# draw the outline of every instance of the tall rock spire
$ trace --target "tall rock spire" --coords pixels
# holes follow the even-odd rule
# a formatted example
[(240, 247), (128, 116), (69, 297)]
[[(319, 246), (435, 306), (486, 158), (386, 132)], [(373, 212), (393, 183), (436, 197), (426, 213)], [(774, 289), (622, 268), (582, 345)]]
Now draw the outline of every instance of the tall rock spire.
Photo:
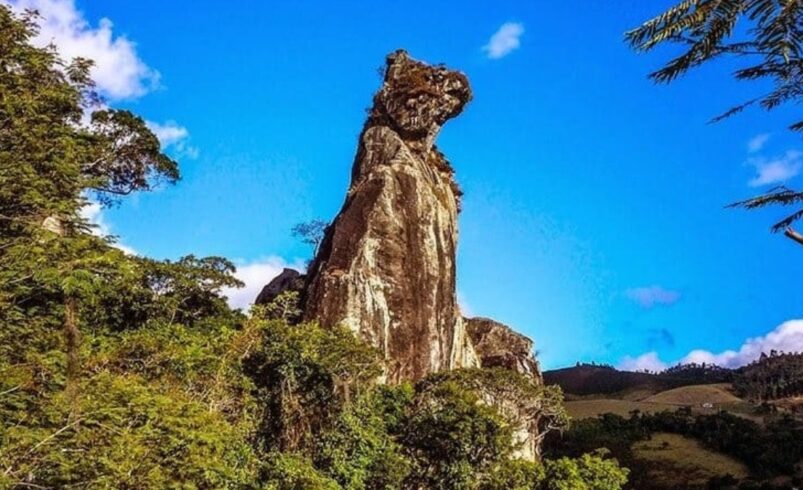
[(471, 98), (471, 91), (466, 77), (459, 72), (413, 60), (402, 50), (388, 55), (383, 85), (373, 98), (373, 105), (360, 137), (349, 190), (343, 207), (327, 231), (319, 252), (310, 267), (304, 303), (305, 318), (327, 325), (345, 324), (382, 352), (386, 360), (388, 381), (416, 380), (434, 371), (480, 365), (472, 347), (456, 300), (455, 279), (455, 259), (460, 191), (454, 180), (452, 167), (435, 145), (435, 140), (443, 124), (460, 113)]

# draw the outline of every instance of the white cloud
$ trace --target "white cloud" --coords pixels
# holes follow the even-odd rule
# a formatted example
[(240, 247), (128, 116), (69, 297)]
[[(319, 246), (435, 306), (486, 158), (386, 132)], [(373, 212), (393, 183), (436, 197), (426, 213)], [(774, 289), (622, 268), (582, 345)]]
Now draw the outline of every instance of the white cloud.
[(163, 150), (172, 150), (177, 156), (192, 159), (198, 158), (199, 150), (195, 147), (189, 144), (189, 131), (184, 127), (179, 125), (174, 121), (169, 121), (163, 124), (150, 121), (145, 122), (149, 129), (154, 133), (161, 143)]
[(762, 150), (770, 137), (770, 133), (763, 133), (755, 136), (748, 141), (747, 147), (749, 153), (754, 153)]
[[(772, 350), (788, 352), (803, 352), (803, 319), (793, 319), (783, 323), (765, 335), (748, 339), (736, 350), (727, 350), (717, 353), (701, 349), (694, 349), (677, 362), (682, 363), (701, 363), (714, 364), (729, 368), (736, 368), (747, 364), (759, 358), (762, 353), (769, 354)], [(619, 368), (625, 370), (638, 370), (646, 367), (652, 370), (661, 370), (648, 367), (651, 365), (657, 368), (661, 366), (667, 367), (667, 363), (661, 361), (656, 352), (649, 352), (636, 358), (626, 357), (619, 363)]]
[(304, 271), (304, 264), (300, 261), (290, 264), (282, 258), (277, 256), (271, 256), (263, 259), (248, 263), (241, 263), (237, 265), (236, 277), (246, 284), (243, 288), (224, 288), (222, 294), (227, 297), (229, 305), (234, 308), (248, 309), (253, 303), (256, 298), (263, 287), (282, 272), (283, 269), (289, 267), (300, 271)]
[(772, 184), (782, 183), (796, 176), (800, 173), (803, 163), (801, 160), (803, 153), (793, 150), (789, 150), (784, 155), (769, 159), (764, 157), (755, 157), (748, 159), (747, 164), (754, 167), (756, 171), (756, 176), (748, 182), (748, 186), (755, 187)]
[(634, 288), (625, 291), (625, 296), (639, 305), (644, 308), (649, 309), (659, 305), (663, 305), (667, 306), (675, 303), (679, 300), (681, 296), (680, 292), (666, 289), (658, 285), (653, 286)]
[[(103, 213), (103, 209), (99, 203), (90, 200), (80, 211), (81, 216), (93, 226), (92, 233), (101, 237), (107, 237), (112, 234), (111, 227), (105, 219)], [(122, 243), (115, 239), (113, 246), (130, 255), (138, 255), (134, 249)]]
[(498, 59), (503, 57), (520, 47), (520, 38), (524, 32), (524, 28), (523, 24), (514, 22), (507, 22), (502, 25), (491, 37), (486, 45), (482, 48), (489, 59)]
[(164, 124), (148, 121), (147, 125), (160, 141), (163, 146), (168, 146), (180, 142), (189, 136), (189, 132), (185, 127), (177, 125), (174, 121), (169, 121)]
[(622, 360), (618, 366), (620, 370), (629, 371), (642, 371), (646, 370), (650, 371), (659, 372), (665, 370), (668, 366), (659, 359), (657, 352), (653, 351), (641, 355), (635, 358), (627, 356)]
[(731, 368), (741, 366), (759, 358), (762, 352), (768, 354), (772, 350), (791, 352), (803, 352), (803, 319), (794, 319), (783, 323), (764, 336), (747, 339), (737, 351), (729, 350), (719, 353), (714, 353), (704, 350), (694, 350), (684, 357), (682, 362), (701, 362), (712, 363)]
[(101, 19), (97, 26), (92, 26), (77, 9), (73, 0), (0, 0), (11, 5), (17, 11), (28, 9), (37, 10), (42, 17), (40, 24), (40, 32), (34, 42), (41, 46), (54, 44), (63, 58), (70, 59), (77, 57), (89, 58), (95, 62), (92, 72), (92, 77), (95, 81), (100, 92), (111, 99), (123, 99), (139, 97), (158, 85), (159, 74), (144, 63), (137, 54), (135, 44), (124, 36), (114, 35), (112, 22), (106, 18)]

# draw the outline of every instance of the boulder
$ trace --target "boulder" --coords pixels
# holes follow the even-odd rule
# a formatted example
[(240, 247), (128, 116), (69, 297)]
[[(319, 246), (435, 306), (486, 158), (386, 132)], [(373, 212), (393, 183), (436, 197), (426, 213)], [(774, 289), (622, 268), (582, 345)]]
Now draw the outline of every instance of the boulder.
[(295, 270), (290, 268), (284, 268), (282, 272), (268, 283), (260, 292), (255, 301), (255, 305), (266, 305), (270, 303), (283, 292), (288, 291), (302, 292), (303, 290), (306, 276)]

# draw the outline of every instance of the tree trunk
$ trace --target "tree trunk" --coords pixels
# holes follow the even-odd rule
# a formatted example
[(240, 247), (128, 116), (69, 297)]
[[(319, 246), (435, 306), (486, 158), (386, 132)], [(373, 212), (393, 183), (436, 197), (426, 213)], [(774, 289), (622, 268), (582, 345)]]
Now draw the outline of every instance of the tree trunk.
[(786, 228), (785, 233), (784, 231), (785, 236), (795, 241), (799, 244), (803, 245), (803, 235), (802, 235), (790, 227), (791, 228)]
[(64, 334), (67, 358), (67, 375), (66, 388), (68, 398), (72, 407), (73, 414), (76, 415), (77, 396), (78, 392), (77, 384), (81, 369), (80, 362), (80, 347), (81, 337), (78, 322), (78, 313), (77, 302), (75, 298), (71, 296), (67, 296), (64, 301)]

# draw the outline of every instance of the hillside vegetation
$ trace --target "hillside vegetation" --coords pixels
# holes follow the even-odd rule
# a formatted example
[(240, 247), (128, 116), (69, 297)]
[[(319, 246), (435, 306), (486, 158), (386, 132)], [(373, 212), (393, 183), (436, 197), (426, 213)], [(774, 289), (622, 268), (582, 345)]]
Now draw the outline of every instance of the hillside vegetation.
[(693, 439), (675, 434), (658, 432), (652, 435), (650, 439), (634, 443), (632, 447), (634, 458), (644, 463), (647, 478), (658, 486), (666, 488), (683, 488), (694, 487), (705, 488), (712, 480), (727, 474), (738, 480), (749, 478), (750, 472), (746, 465), (731, 457), (706, 448), (699, 442)]
[[(731, 370), (709, 366), (678, 366), (662, 373), (627, 373), (605, 366), (579, 365), (571, 368), (545, 373), (545, 378), (563, 383), (567, 397), (566, 408), (574, 420), (570, 429), (561, 436), (551, 436), (547, 445), (548, 454), (565, 456), (605, 448), (631, 470), (630, 489), (715, 488), (791, 488), (803, 478), (803, 424), (797, 416), (800, 404), (796, 397), (770, 399), (793, 391), (799, 378), (798, 363), (801, 355), (772, 353), (741, 369)], [(762, 394), (765, 398), (754, 396), (751, 400), (740, 397), (749, 393)], [(729, 379), (733, 383), (722, 383), (721, 379)]]

